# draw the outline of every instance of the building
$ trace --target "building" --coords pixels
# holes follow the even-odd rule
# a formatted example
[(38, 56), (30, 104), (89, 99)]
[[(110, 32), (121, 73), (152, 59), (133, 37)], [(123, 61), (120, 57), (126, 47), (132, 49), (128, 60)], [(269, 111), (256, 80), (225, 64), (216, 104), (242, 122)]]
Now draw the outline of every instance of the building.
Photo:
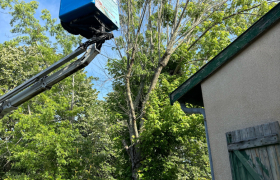
[(206, 123), (206, 130), (208, 138), (208, 147), (211, 161), (212, 177), (217, 180), (262, 179), (280, 179), (280, 155), (279, 134), (280, 130), (279, 126), (280, 116), (280, 11), (280, 5), (278, 4), (214, 58), (174, 91), (170, 95), (171, 105), (177, 101), (180, 103), (183, 110), (188, 113), (203, 113), (203, 109), (188, 109), (184, 104), (189, 103), (203, 107), (207, 118)]

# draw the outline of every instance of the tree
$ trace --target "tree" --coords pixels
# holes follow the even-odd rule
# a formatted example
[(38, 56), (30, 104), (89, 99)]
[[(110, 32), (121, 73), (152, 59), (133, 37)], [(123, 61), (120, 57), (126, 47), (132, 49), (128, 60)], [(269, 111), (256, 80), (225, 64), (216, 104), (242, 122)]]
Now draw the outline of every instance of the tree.
[[(10, 115), (6, 115), (0, 122), (0, 160), (1, 168), (0, 173), (2, 179), (82, 179), (88, 178), (95, 179), (113, 179), (114, 171), (111, 165), (114, 161), (115, 156), (114, 151), (110, 149), (111, 143), (109, 136), (109, 129), (106, 123), (106, 111), (104, 108), (104, 103), (97, 100), (97, 96), (98, 92), (94, 89), (92, 81), (96, 78), (86, 76), (86, 72), (80, 71), (67, 78), (56, 85), (50, 90), (43, 93), (25, 103)], [(13, 40), (0, 44), (0, 95), (2, 95), (60, 59), (70, 52), (81, 42), (82, 38), (67, 34), (46, 9), (42, 11), (41, 18), (45, 23), (39, 23), (39, 20), (34, 17), (39, 4), (35, 0), (28, 3), (21, 1), (0, 0), (0, 5), (2, 9), (9, 8), (12, 18), (11, 22), (12, 28), (12, 32), (18, 35)], [(55, 36), (56, 42), (52, 43), (48, 36)]]
[[(155, 162), (161, 156), (166, 159), (170, 157), (175, 148), (175, 143), (180, 144), (178, 141), (170, 146), (166, 146), (165, 151), (162, 147), (163, 152), (159, 152), (156, 148), (160, 144), (148, 140), (153, 138), (151, 130), (158, 126), (154, 121), (163, 117), (164, 121), (170, 122), (172, 120), (177, 119), (179, 124), (185, 122), (177, 104), (173, 108), (164, 100), (170, 92), (191, 75), (201, 66), (211, 60), (214, 56), (228, 45), (234, 38), (238, 36), (260, 17), (276, 4), (261, 0), (233, 0), (229, 1), (219, 0), (188, 0), (184, 1), (176, 0), (148, 0), (144, 1), (124, 0), (120, 0), (121, 32), (121, 36), (115, 39), (115, 49), (120, 59), (111, 59), (108, 65), (108, 70), (115, 80), (113, 83), (114, 91), (109, 97), (108, 100), (111, 109), (115, 111), (119, 118), (112, 120), (113, 123), (117, 121), (124, 121), (127, 125), (127, 131), (121, 134), (123, 147), (125, 149), (130, 160), (132, 177), (134, 179), (141, 177), (145, 179), (153, 179), (157, 174), (159, 179), (168, 179), (163, 168), (160, 173), (151, 167), (147, 162)], [(174, 130), (171, 134), (176, 138), (187, 137), (187, 134), (176, 134)], [(161, 135), (169, 145), (168, 137), (170, 134)], [(165, 123), (160, 123), (158, 133), (162, 132), (162, 128)], [(193, 134), (195, 141), (202, 135), (200, 134)], [(158, 155), (150, 157), (152, 152)], [(206, 166), (200, 164), (201, 169)], [(168, 82), (170, 87), (165, 87)], [(167, 112), (173, 115), (171, 118)], [(183, 141), (182, 145), (188, 141)], [(144, 143), (149, 141), (149, 145)], [(205, 143), (205, 139), (201, 141)], [(188, 128), (187, 123), (185, 128)], [(175, 174), (171, 172), (170, 175)]]
[[(192, 115), (187, 117), (181, 110), (179, 104), (169, 105), (168, 94), (195, 72), (201, 66), (206, 63), (275, 4), (259, 0), (233, 0), (229, 1), (215, 0), (181, 1), (177, 0), (149, 1), (120, 0), (121, 21), (121, 36), (115, 39), (114, 51), (119, 55), (119, 59), (111, 59), (108, 63), (108, 70), (114, 79), (113, 85), (114, 91), (107, 96), (106, 103), (96, 100), (97, 94), (96, 90), (92, 89), (92, 77), (87, 77), (85, 72), (81, 71), (54, 86), (51, 90), (44, 93), (24, 104), (12, 114), (7, 116), (1, 121), (0, 132), (0, 162), (3, 167), (0, 172), (3, 179), (89, 179), (138, 179), (187, 179), (210, 178), (209, 166), (202, 116)], [(28, 3), (16, 0), (0, 0), (1, 9), (10, 8), (12, 32), (20, 35), (13, 40), (0, 45), (0, 96), (67, 54), (81, 42), (82, 38), (67, 34), (59, 24), (52, 18), (47, 10), (43, 10), (41, 17), (45, 24), (43, 25), (34, 17), (38, 4), (35, 0)], [(55, 37), (55, 44), (50, 41), (49, 36)]]

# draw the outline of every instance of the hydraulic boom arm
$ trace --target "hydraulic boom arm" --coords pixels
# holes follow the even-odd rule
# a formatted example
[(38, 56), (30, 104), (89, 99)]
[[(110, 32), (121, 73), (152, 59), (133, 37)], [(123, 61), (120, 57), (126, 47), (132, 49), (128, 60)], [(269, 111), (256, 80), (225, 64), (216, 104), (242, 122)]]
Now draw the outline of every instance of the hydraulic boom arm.
[[(0, 119), (4, 117), (8, 113), (15, 109), (22, 104), (32, 98), (46, 90), (50, 89), (53, 85), (57, 83), (79, 70), (85, 67), (100, 53), (100, 49), (103, 43), (108, 40), (114, 37), (111, 33), (105, 33), (97, 38), (95, 37), (83, 44), (77, 49), (73, 52), (67, 56), (58, 61), (46, 69), (31, 78), (11, 91), (4, 95), (0, 97)], [(66, 63), (85, 52), (85, 54), (80, 58), (74, 62), (62, 69), (49, 76), (47, 75), (49, 74)]]

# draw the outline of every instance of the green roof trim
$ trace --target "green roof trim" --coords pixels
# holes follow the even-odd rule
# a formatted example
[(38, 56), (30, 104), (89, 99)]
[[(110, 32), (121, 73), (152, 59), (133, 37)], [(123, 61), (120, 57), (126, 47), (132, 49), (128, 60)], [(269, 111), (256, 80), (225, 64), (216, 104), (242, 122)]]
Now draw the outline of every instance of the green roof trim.
[(229, 61), (238, 53), (243, 49), (249, 45), (255, 39), (268, 29), (280, 19), (280, 3), (279, 3), (249, 28), (234, 41), (210, 61), (206, 64), (187, 80), (171, 93), (169, 94), (171, 105), (172, 105), (177, 101), (185, 103), (190, 103), (196, 105), (203, 106), (203, 102), (201, 88), (201, 82), (204, 80), (224, 64)]

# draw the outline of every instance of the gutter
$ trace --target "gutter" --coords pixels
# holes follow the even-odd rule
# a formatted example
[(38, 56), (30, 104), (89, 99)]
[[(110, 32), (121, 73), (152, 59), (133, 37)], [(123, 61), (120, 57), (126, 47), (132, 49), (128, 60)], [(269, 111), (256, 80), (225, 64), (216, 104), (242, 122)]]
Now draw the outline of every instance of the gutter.
[(181, 109), (187, 114), (202, 114), (204, 118), (204, 123), (206, 134), (206, 136), (208, 151), (210, 164), (212, 180), (215, 180), (214, 173), (212, 158), (212, 156), (211, 151), (209, 138), (208, 131), (207, 123), (206, 118), (205, 109), (201, 108), (187, 108), (185, 104), (184, 103), (180, 103)]

